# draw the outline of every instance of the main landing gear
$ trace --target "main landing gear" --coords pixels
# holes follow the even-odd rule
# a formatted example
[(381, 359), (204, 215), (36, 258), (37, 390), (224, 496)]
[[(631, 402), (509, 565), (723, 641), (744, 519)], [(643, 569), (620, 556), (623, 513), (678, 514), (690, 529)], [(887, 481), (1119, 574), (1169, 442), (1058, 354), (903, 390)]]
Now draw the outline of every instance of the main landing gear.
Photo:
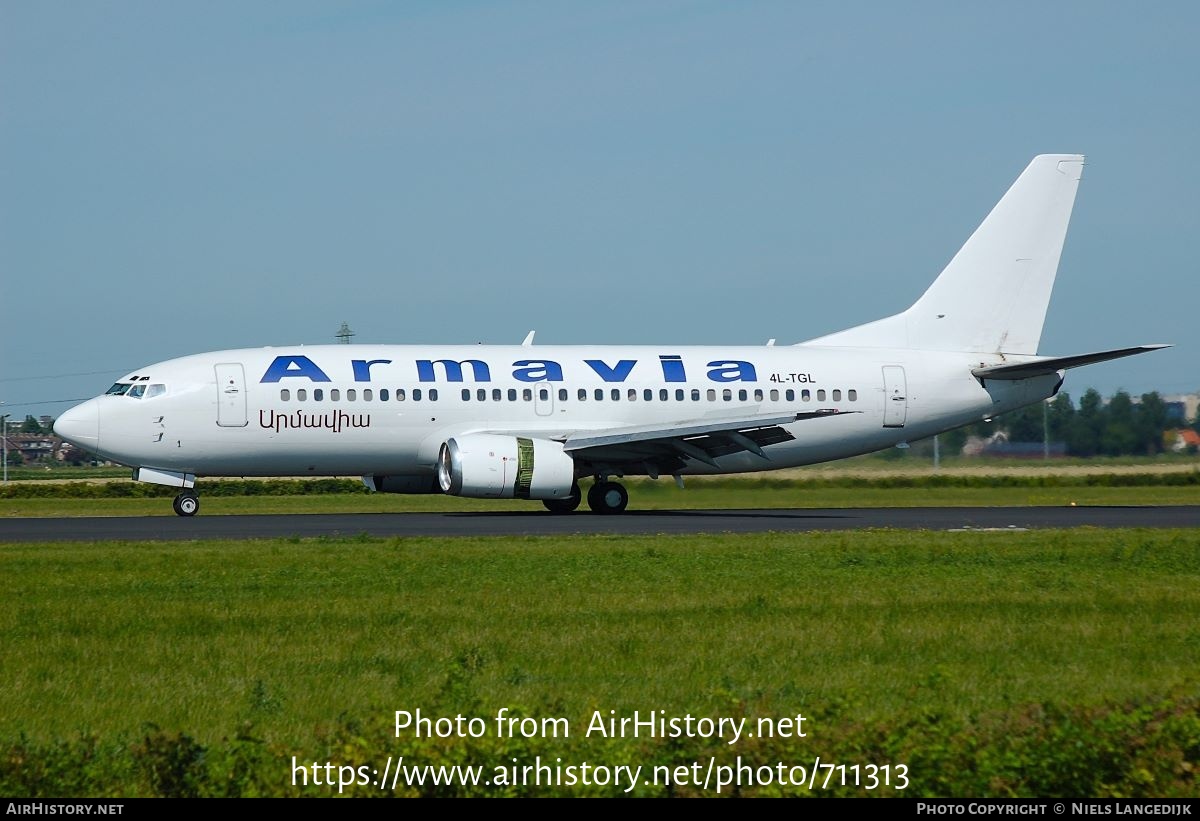
[(589, 489), (587, 498), (590, 509), (594, 512), (600, 514), (616, 514), (624, 512), (628, 504), (629, 499), (627, 490), (619, 483), (603, 479), (598, 481)]
[(173, 499), (173, 508), (175, 513), (180, 516), (189, 517), (193, 516), (199, 511), (199, 500), (198, 496), (194, 491), (188, 490), (180, 493)]
[[(629, 499), (626, 489), (619, 483), (600, 478), (592, 485), (587, 494), (587, 504), (593, 512), (601, 514), (615, 514), (624, 512), (627, 507)], [(543, 500), (543, 504), (551, 513), (568, 513), (577, 509), (581, 503), (582, 495), (579, 487), (576, 483), (572, 488), (572, 495), (564, 499), (551, 499)]]
[(543, 500), (543, 504), (546, 509), (553, 513), (567, 513), (572, 512), (577, 509), (581, 502), (581, 491), (577, 483), (572, 484), (571, 495), (565, 499), (549, 499)]

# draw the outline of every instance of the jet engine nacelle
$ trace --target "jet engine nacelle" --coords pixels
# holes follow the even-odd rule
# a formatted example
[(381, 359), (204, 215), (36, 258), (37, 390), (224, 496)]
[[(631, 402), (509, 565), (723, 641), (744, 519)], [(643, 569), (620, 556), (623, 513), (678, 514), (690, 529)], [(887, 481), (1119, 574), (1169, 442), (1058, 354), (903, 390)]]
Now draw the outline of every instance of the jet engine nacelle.
[(478, 498), (564, 499), (571, 496), (575, 478), (573, 459), (563, 451), (562, 444), (548, 440), (490, 434), (470, 434), (451, 438), (442, 444), (439, 454), (437, 476), (441, 491), (451, 495)]

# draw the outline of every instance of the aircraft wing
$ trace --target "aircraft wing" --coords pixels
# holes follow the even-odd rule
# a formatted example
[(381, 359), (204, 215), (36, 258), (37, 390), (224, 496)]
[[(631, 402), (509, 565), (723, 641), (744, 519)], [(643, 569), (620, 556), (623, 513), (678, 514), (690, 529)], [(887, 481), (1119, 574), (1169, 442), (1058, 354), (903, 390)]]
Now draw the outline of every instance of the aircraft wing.
[(597, 431), (582, 431), (569, 435), (564, 442), (564, 450), (581, 462), (618, 469), (623, 473), (646, 473), (655, 477), (661, 473), (675, 473), (687, 466), (689, 459), (717, 468), (716, 457), (747, 451), (769, 461), (763, 447), (796, 438), (782, 426), (794, 422), (827, 418), (845, 413), (832, 408), (821, 410), (770, 416), (751, 416), (690, 422), (669, 426), (635, 426)]
[(1044, 358), (1023, 363), (976, 368), (972, 369), (972, 374), (982, 380), (1016, 380), (1051, 374), (1057, 371), (1115, 359), (1169, 347), (1170, 345), (1154, 344), (1065, 357)]

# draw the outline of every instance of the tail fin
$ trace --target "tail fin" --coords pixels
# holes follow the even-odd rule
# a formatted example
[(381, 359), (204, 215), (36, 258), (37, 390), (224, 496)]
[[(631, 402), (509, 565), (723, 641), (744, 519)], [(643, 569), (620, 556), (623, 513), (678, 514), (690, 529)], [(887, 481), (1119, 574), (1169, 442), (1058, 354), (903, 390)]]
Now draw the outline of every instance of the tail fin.
[(826, 346), (893, 347), (929, 350), (1024, 354), (1036, 353), (1084, 161), (1083, 155), (1038, 155), (1033, 160), (920, 299), (903, 313), (801, 344)]

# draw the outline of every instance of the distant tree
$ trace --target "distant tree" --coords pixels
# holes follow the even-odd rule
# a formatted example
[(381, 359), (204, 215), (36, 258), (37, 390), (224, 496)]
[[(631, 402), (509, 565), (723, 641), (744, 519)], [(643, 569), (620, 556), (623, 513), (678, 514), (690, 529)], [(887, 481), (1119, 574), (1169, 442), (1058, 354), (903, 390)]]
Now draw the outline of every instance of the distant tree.
[(1069, 394), (1064, 392), (1058, 394), (1051, 402), (1048, 411), (1048, 419), (1050, 438), (1055, 441), (1068, 441), (1073, 426), (1075, 422), (1075, 409)]
[(39, 434), (43, 433), (43, 429), (37, 419), (32, 415), (27, 415), (21, 427), (20, 432), (24, 434)]
[(1099, 452), (1102, 428), (1104, 423), (1102, 398), (1094, 388), (1089, 388), (1081, 397), (1079, 410), (1076, 414), (1067, 439), (1068, 449), (1072, 455), (1086, 457), (1094, 456)]
[(1134, 408), (1129, 394), (1124, 391), (1118, 391), (1110, 400), (1104, 414), (1102, 433), (1100, 447), (1101, 452), (1107, 455), (1127, 455), (1136, 451), (1138, 443)]
[(1135, 430), (1138, 451), (1152, 455), (1163, 452), (1163, 435), (1168, 425), (1167, 408), (1157, 391), (1142, 395), (1135, 414)]
[(1005, 414), (1000, 421), (1007, 432), (1010, 441), (1029, 442), (1040, 442), (1043, 438), (1043, 411), (1041, 402)]
[(9, 466), (22, 466), (25, 464), (23, 456), (19, 450), (15, 449), (9, 449), (7, 458)]

